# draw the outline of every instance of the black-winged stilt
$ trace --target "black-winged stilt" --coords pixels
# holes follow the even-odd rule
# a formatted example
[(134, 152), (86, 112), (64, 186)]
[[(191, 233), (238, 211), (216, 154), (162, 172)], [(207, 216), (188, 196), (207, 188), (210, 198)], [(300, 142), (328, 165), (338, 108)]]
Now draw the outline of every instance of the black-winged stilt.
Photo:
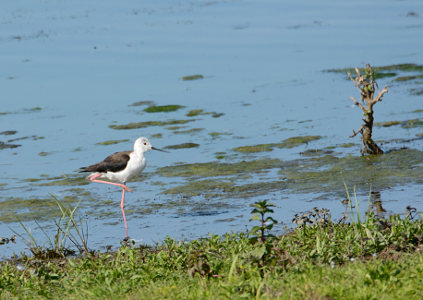
[[(127, 151), (117, 152), (109, 156), (103, 161), (86, 167), (82, 167), (80, 172), (92, 172), (92, 174), (88, 176), (91, 182), (101, 183), (114, 185), (122, 187), (122, 196), (120, 205), (124, 221), (125, 229), (125, 241), (128, 240), (128, 228), (124, 208), (125, 190), (129, 192), (132, 191), (126, 186), (126, 182), (137, 175), (142, 172), (146, 165), (146, 160), (144, 153), (150, 150), (155, 150), (164, 152), (168, 152), (154, 147), (152, 147), (148, 139), (144, 137), (140, 137), (134, 142), (134, 151)], [(120, 183), (110, 182), (97, 179), (98, 178), (105, 178), (114, 181), (122, 182)]]

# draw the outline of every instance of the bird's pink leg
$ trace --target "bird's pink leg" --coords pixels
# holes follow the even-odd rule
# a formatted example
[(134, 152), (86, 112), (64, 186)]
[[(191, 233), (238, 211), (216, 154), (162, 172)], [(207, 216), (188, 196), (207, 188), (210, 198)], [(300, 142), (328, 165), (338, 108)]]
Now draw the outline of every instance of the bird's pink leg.
[(124, 201), (125, 193), (125, 189), (122, 189), (122, 194), (121, 203), (120, 205), (124, 221), (125, 229), (125, 239), (123, 240), (128, 240), (128, 228), (125, 214), (124, 209)]
[(125, 190), (129, 192), (131, 192), (131, 188), (130, 190), (126, 185), (111, 182), (95, 179), (101, 176), (101, 174), (95, 174), (89, 177), (89, 178), (91, 182), (101, 183), (113, 185), (121, 187)]

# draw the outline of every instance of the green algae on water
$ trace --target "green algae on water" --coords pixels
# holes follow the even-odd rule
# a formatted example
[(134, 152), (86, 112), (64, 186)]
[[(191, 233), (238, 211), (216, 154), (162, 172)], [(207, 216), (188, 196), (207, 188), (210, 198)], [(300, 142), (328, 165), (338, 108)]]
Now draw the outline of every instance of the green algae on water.
[(261, 159), (250, 161), (243, 161), (232, 163), (212, 162), (200, 163), (182, 164), (158, 168), (156, 172), (160, 175), (166, 177), (212, 177), (217, 176), (240, 175), (261, 173), (269, 169), (282, 167), (290, 164), (290, 162), (284, 162), (278, 159), (269, 159)]
[[(224, 163), (217, 161), (205, 163), (185, 164), (159, 168), (156, 173), (166, 177), (186, 177), (185, 182), (164, 191), (165, 194), (180, 194), (188, 197), (201, 195), (211, 197), (233, 197), (240, 198), (266, 194), (281, 190), (285, 193), (306, 194), (334, 194), (340, 197), (345, 197), (344, 181), (349, 185), (356, 185), (359, 193), (368, 193), (370, 184), (372, 191), (380, 191), (397, 185), (401, 186), (413, 182), (418, 182), (423, 176), (423, 168), (417, 166), (423, 166), (423, 152), (409, 149), (402, 149), (397, 151), (392, 151), (383, 155), (365, 157), (357, 156), (337, 157), (331, 154), (324, 154), (317, 156), (311, 156), (291, 161), (283, 161), (276, 159), (261, 159), (229, 163)], [(257, 174), (266, 174), (269, 169), (277, 169), (280, 178), (262, 179)], [(242, 183), (243, 179), (251, 175), (258, 179), (252, 183)]]
[(196, 148), (200, 146), (199, 144), (193, 143), (181, 143), (183, 144), (171, 145), (164, 147), (166, 149), (181, 149), (192, 148)]
[(171, 112), (184, 108), (184, 106), (178, 105), (163, 105), (161, 106), (150, 106), (147, 108), (143, 110), (148, 113), (166, 112)]
[(179, 124), (185, 124), (189, 122), (196, 121), (194, 120), (172, 120), (168, 121), (154, 121), (138, 122), (134, 122), (126, 124), (120, 125), (109, 125), (109, 129), (110, 128), (118, 130), (128, 130), (132, 129), (145, 128), (151, 126), (163, 126)]
[(192, 75), (184, 76), (180, 79), (184, 81), (189, 81), (203, 79), (204, 77), (203, 75), (199, 74), (194, 74), (196, 75)]
[(8, 130), (0, 132), (0, 135), (14, 135), (18, 132), (15, 130)]
[(123, 139), (121, 140), (112, 140), (101, 142), (96, 143), (96, 145), (112, 145), (124, 142), (129, 142), (129, 139)]
[(408, 128), (406, 129), (413, 128), (422, 127), (423, 125), (423, 121), (420, 119), (409, 119), (411, 120), (399, 121), (395, 121), (379, 122), (375, 122), (374, 125), (378, 127), (388, 127), (392, 126), (401, 125), (402, 128)]
[(149, 100), (144, 100), (146, 101), (141, 101), (135, 102), (129, 105), (130, 106), (144, 106), (142, 105), (153, 106), (154, 104), (154, 102)]
[(192, 129), (177, 131), (173, 131), (174, 134), (191, 134), (203, 131), (205, 129), (203, 128), (192, 128)]
[(321, 138), (321, 136), (299, 136), (295, 137), (288, 138), (279, 143), (261, 144), (250, 146), (242, 146), (234, 148), (233, 150), (238, 152), (247, 153), (265, 152), (272, 151), (275, 147), (278, 148), (293, 148), (303, 144), (306, 144), (312, 141), (317, 140)]
[(195, 110), (190, 110), (185, 116), (192, 117), (200, 115), (210, 115), (214, 118), (216, 118), (220, 117), (224, 115), (224, 113), (210, 112), (204, 112), (204, 110), (202, 109), (193, 109)]

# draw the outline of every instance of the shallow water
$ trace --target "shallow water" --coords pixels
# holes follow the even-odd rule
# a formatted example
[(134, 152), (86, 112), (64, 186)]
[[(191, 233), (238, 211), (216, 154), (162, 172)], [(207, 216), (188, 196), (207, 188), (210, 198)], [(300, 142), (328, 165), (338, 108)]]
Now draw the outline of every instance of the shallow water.
[[(408, 204), (422, 210), (422, 163), (419, 153), (422, 149), (421, 126), (409, 128), (403, 126), (375, 127), (374, 137), (385, 151), (406, 147), (418, 151), (389, 154), (400, 161), (389, 168), (399, 168), (403, 164), (414, 172), (394, 172), (378, 180), (352, 172), (363, 162), (359, 159), (360, 139), (347, 137), (361, 126), (361, 111), (348, 100), (349, 96), (359, 97), (357, 90), (345, 75), (324, 70), (360, 66), (368, 63), (378, 66), (406, 63), (423, 64), (423, 3), (419, 1), (357, 1), (353, 2), (311, 1), (122, 1), (113, 5), (98, 1), (4, 1), (0, 3), (1, 89), (0, 131), (18, 131), (14, 134), (0, 134), (0, 141), (20, 147), (0, 149), (0, 237), (11, 237), (14, 231), (25, 234), (16, 219), (17, 215), (42, 243), (46, 240), (32, 220), (37, 218), (48, 230), (54, 230), (55, 209), (53, 196), (69, 204), (80, 202), (80, 214), (89, 227), (89, 246), (96, 249), (110, 245), (117, 246), (124, 233), (119, 206), (120, 191), (113, 187), (88, 183), (76, 169), (101, 160), (115, 151), (129, 150), (137, 136), (148, 136), (154, 146), (161, 148), (187, 143), (196, 143), (199, 147), (175, 149), (168, 153), (148, 152), (148, 166), (143, 174), (129, 185), (135, 192), (127, 194), (127, 213), (130, 237), (148, 243), (161, 240), (167, 235), (176, 238), (193, 238), (207, 234), (249, 229), (249, 204), (260, 199), (268, 199), (276, 204), (275, 218), (289, 225), (294, 214), (317, 207), (328, 207), (337, 218), (345, 210), (340, 202), (346, 197), (342, 181), (317, 181), (311, 173), (334, 168), (334, 173), (317, 173), (340, 179), (343, 165), (314, 159), (327, 155), (346, 160), (352, 176), (345, 175), (347, 186), (357, 185), (361, 210), (367, 209), (369, 190), (376, 191), (388, 213), (402, 213)], [(412, 92), (422, 88), (422, 79), (401, 82), (385, 77), (378, 80), (380, 87), (388, 85), (389, 93), (375, 107), (375, 122), (422, 120), (421, 103), (423, 96)], [(242, 161), (249, 163), (247, 171), (231, 168), (235, 174), (194, 173), (187, 176), (164, 175), (163, 168), (179, 165), (211, 163), (211, 173), (214, 165), (238, 163)], [(286, 139), (301, 136), (322, 136), (316, 140), (293, 147), (274, 147), (269, 151), (247, 153), (234, 150), (238, 147), (281, 143)], [(151, 101), (156, 105), (184, 105), (175, 111), (151, 113), (144, 111), (149, 105), (131, 105), (141, 101)], [(26, 248), (19, 238), (16, 244), (0, 245), (0, 257), (9, 256)], [(152, 121), (166, 123), (133, 129), (117, 130), (113, 126)], [(419, 72), (398, 71), (398, 76), (419, 75)], [(270, 166), (256, 162), (262, 158), (272, 160)], [(172, 193), (167, 191), (180, 186), (186, 192)], [(194, 189), (186, 187), (188, 183), (202, 180)], [(296, 172), (307, 172), (307, 177), (301, 177)], [(204, 110), (197, 115), (191, 110)], [(376, 162), (383, 166), (388, 162)]]

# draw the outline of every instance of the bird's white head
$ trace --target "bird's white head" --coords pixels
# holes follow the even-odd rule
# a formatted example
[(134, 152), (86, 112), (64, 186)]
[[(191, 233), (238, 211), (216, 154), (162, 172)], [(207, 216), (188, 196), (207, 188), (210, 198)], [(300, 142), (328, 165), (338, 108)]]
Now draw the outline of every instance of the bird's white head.
[(134, 144), (134, 151), (137, 152), (145, 152), (153, 149), (148, 139), (144, 137), (141, 137), (137, 139)]
[(137, 139), (134, 144), (134, 152), (139, 153), (139, 152), (143, 153), (150, 150), (156, 150), (164, 152), (168, 152), (154, 147), (152, 147), (152, 146), (148, 139), (144, 137), (141, 137)]

